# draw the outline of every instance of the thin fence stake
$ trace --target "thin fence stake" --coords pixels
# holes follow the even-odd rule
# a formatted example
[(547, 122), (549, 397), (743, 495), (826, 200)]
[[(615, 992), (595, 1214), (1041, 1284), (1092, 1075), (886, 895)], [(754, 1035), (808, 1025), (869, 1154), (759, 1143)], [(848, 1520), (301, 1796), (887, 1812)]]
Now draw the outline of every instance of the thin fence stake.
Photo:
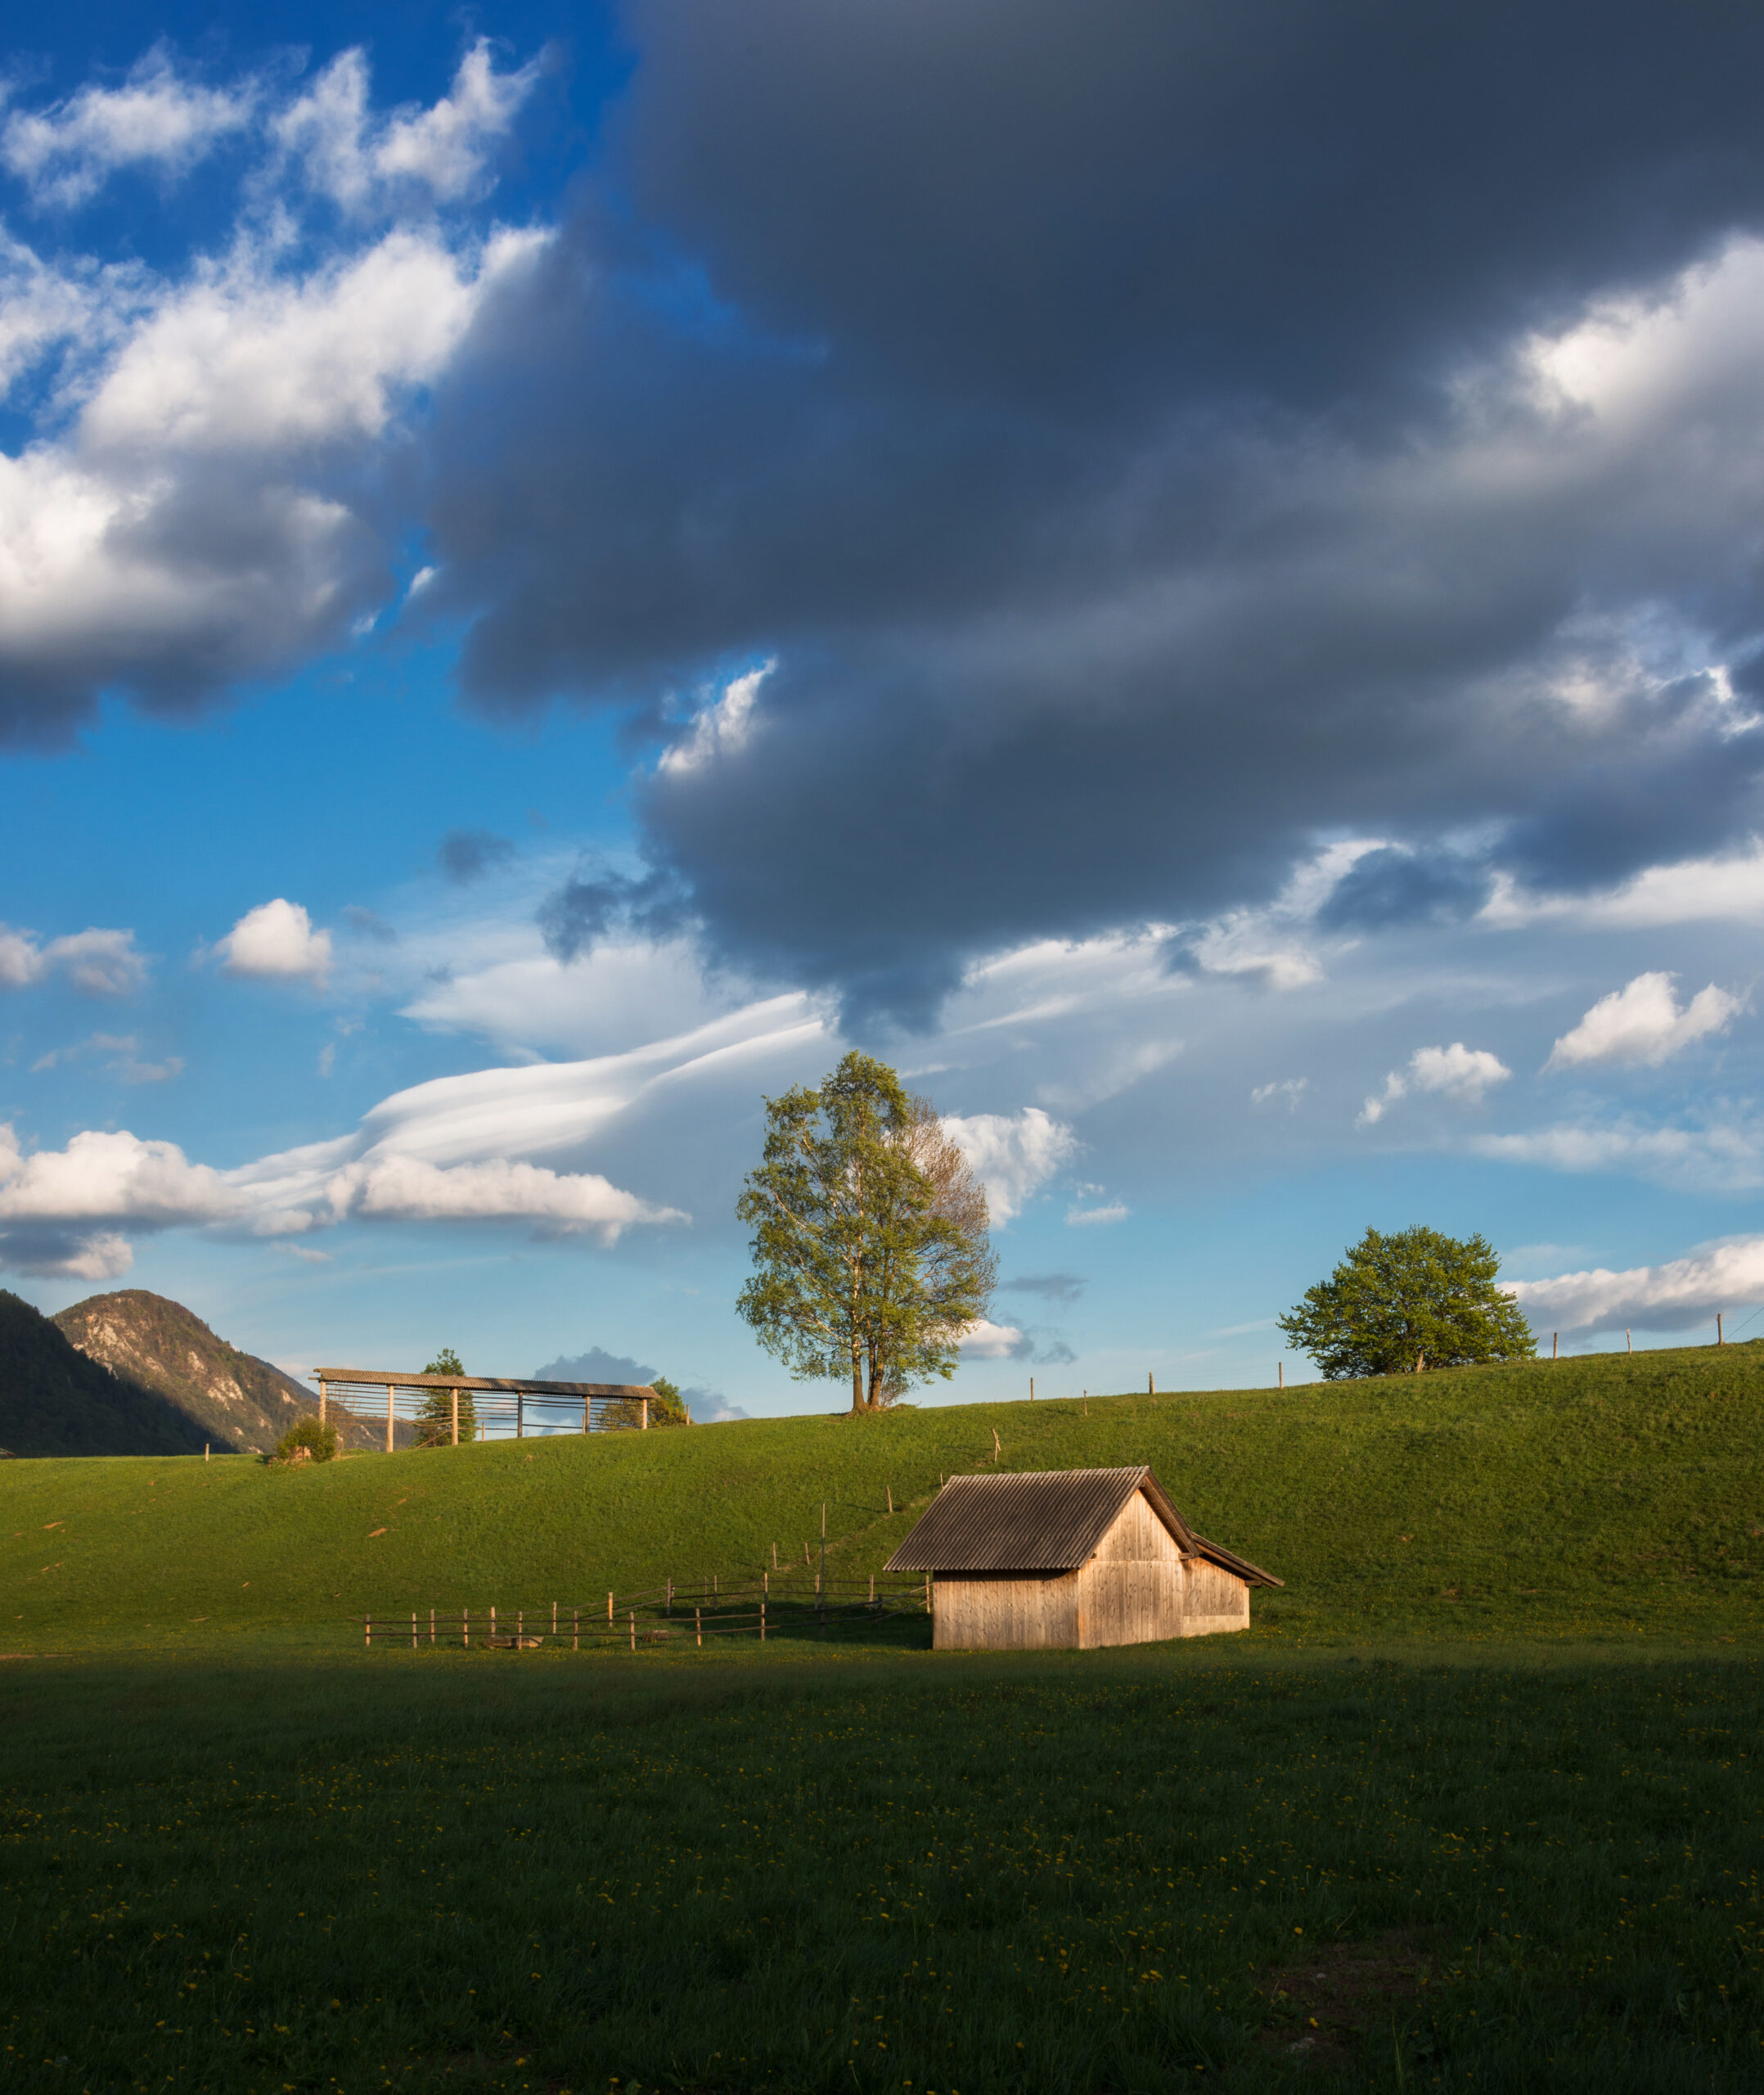
[(554, 1598), (551, 1608), (551, 1633), (555, 1637), (557, 1632), (558, 1614), (558, 1604)]
[(364, 1647), (371, 1649), (371, 1617), (364, 1617)]
[(695, 1608), (695, 1623), (696, 1642), (699, 1648), (702, 1648), (702, 1628), (701, 1609)]
[(434, 1608), (430, 1610), (430, 1641), (432, 1646), (436, 1642), (436, 1619)]
[(413, 1610), (411, 1618), (411, 1648), (416, 1648), (418, 1641), (417, 1630), (417, 1614)]
[(772, 1544), (772, 1568), (778, 1568), (777, 1554), (777, 1545), (775, 1540)]
[(610, 1590), (607, 1596), (607, 1618), (610, 1627), (614, 1623), (614, 1594)]
[(892, 1517), (894, 1509), (893, 1506), (891, 1485), (886, 1487), (887, 1492), (887, 1508), (889, 1515)]
[(759, 1617), (759, 1633), (762, 1642), (766, 1641), (767, 1630), (766, 1615), (766, 1602), (763, 1597), (760, 1605)]
[(496, 1609), (493, 1605), (489, 1611), (489, 1634), (493, 1642), (496, 1635)]
[(635, 1616), (634, 1610), (629, 1612), (629, 1626), (630, 1649), (634, 1655), (636, 1648)]
[(517, 1629), (516, 1636), (517, 1649), (524, 1633), (524, 1611), (517, 1611)]
[(573, 1607), (572, 1619), (573, 1651), (579, 1651), (579, 1607)]
[(462, 1627), (463, 1648), (470, 1648), (470, 1625), (469, 1608), (463, 1608), (462, 1612)]

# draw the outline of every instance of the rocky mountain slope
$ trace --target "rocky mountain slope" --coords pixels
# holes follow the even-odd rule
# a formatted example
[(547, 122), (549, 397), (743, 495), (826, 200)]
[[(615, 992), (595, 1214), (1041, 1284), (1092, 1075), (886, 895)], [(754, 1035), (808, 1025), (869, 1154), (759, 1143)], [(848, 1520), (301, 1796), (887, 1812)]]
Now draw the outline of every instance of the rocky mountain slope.
[[(299, 1417), (317, 1408), (316, 1394), (268, 1363), (227, 1344), (185, 1306), (143, 1290), (131, 1289), (92, 1297), (57, 1313), (52, 1321), (79, 1351), (133, 1382), (160, 1394), (200, 1429), (199, 1438), (256, 1453), (271, 1449)], [(351, 1421), (341, 1422), (345, 1445), (372, 1445), (372, 1430)]]
[(205, 1427), (159, 1392), (121, 1375), (74, 1347), (54, 1322), (11, 1292), (0, 1290), (0, 1451), (20, 1457), (200, 1453), (208, 1440), (221, 1453), (235, 1444), (232, 1439)]

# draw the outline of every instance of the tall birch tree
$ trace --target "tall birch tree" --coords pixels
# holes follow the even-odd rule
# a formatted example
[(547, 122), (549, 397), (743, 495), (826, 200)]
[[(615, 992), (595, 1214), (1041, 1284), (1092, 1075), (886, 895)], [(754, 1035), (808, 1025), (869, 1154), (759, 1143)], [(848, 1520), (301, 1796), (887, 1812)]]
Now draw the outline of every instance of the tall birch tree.
[(954, 1373), (961, 1335), (986, 1313), (997, 1269), (988, 1241), (985, 1196), (926, 1102), (909, 1097), (892, 1068), (854, 1050), (819, 1088), (799, 1087), (767, 1103), (767, 1136), (761, 1164), (748, 1178), (736, 1212), (751, 1228), (754, 1270), (737, 1304), (761, 1340), (799, 1378), (848, 1378), (853, 1412), (872, 1411), (912, 1384)]

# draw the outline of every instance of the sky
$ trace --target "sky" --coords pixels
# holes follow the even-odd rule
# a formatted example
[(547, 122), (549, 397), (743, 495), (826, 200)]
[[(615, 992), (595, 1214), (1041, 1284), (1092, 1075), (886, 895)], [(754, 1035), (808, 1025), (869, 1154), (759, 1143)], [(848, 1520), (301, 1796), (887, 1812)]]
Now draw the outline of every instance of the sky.
[(472, 1372), (670, 1375), (707, 1417), (834, 1408), (837, 1386), (792, 1383), (736, 1314), (749, 1252), (733, 1210), (772, 1097), (864, 1048), (933, 1099), (989, 1189), (1001, 1286), (936, 1400), (1244, 1385), (1308, 1379), (1274, 1323), (1369, 1226), (1486, 1235), (1546, 1350), (1675, 1344), (1764, 1330), (1764, 1109), (1757, 1080), (1764, 888), (1764, 144), (1753, 107), (1764, 23), (1755, 7), (1170, 0), (743, 0), (743, 6), (121, 7), (70, 0), (6, 56), (0, 101), (0, 1281), (48, 1311), (114, 1286), (154, 1289), (281, 1365), (412, 1368), (452, 1345)]

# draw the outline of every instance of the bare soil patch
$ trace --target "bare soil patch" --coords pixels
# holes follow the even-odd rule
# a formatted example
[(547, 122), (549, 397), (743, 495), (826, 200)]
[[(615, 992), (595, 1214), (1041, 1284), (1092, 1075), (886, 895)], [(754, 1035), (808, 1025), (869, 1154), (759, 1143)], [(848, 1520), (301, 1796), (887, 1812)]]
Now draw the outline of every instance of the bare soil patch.
[(1397, 1931), (1359, 1942), (1338, 1941), (1307, 1947), (1302, 1960), (1265, 1969), (1256, 1989), (1270, 2004), (1269, 2021), (1255, 2039), (1258, 2048), (1299, 2065), (1341, 2068), (1356, 2062), (1368, 2033), (1398, 2018), (1437, 1981), (1442, 1939), (1427, 1931)]

